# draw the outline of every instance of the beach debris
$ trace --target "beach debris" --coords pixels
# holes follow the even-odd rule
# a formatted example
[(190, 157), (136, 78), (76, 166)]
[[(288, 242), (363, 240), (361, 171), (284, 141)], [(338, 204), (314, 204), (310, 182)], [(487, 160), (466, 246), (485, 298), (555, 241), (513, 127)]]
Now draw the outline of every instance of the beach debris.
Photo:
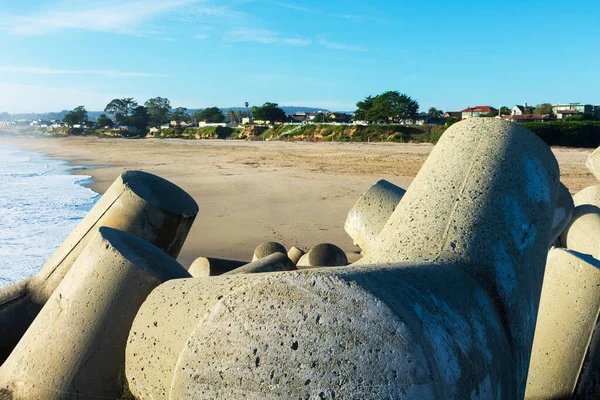
[(259, 274), (224, 275), (207, 280), (187, 279), (169, 281), (157, 287), (144, 302), (133, 323), (126, 350), (126, 377), (135, 398), (295, 398), (302, 397), (341, 398), (488, 398), (521, 399), (524, 395), (546, 258), (551, 239), (559, 181), (558, 165), (550, 149), (535, 135), (520, 125), (490, 118), (472, 118), (453, 125), (444, 134), (364, 258), (346, 267)]
[(48, 399), (85, 398), (89, 399), (108, 398), (121, 398), (126, 387), (124, 372), (125, 366), (125, 347), (133, 319), (142, 303), (153, 289), (166, 280), (191, 277), (186, 270), (165, 252), (146, 241), (128, 233), (101, 226), (88, 240), (85, 248), (64, 277), (23, 337), (0, 369), (0, 397), (4, 395), (11, 399)]
[(292, 271), (297, 269), (293, 263), (285, 253), (276, 252), (260, 259), (223, 274), (224, 275), (233, 275), (258, 273), (285, 271)]
[(198, 211), (197, 203), (183, 190), (169, 181), (152, 174), (140, 171), (127, 171), (121, 174), (55, 253), (42, 268), (38, 274), (24, 281), (0, 290), (0, 364), (5, 360), (84, 249), (90, 239), (100, 226), (112, 227), (135, 235), (152, 243), (174, 258), (178, 256)]
[(361, 248), (363, 255), (369, 252), (371, 248), (376, 241), (379, 234), (396, 208), (398, 204), (406, 192), (403, 188), (397, 186), (385, 180), (379, 180), (376, 184), (370, 187), (356, 203), (349, 212), (345, 222), (344, 229), (353, 240), (354, 244)]
[(287, 254), (290, 259), (294, 264), (296, 266), (301, 257), (305, 255), (305, 251), (297, 247), (291, 247)]
[(565, 249), (554, 248), (549, 251), (540, 303), (537, 326), (534, 340), (525, 399), (569, 399), (574, 398), (591, 399), (600, 397), (599, 381), (600, 365), (596, 354), (600, 332), (597, 323), (600, 306), (600, 261), (588, 255)]
[(253, 254), (252, 260), (253, 262), (261, 259), (272, 254), (279, 253), (287, 254), (287, 251), (285, 247), (279, 243), (275, 242), (264, 242), (256, 247)]
[(249, 263), (245, 261), (231, 260), (208, 257), (198, 257), (189, 267), (188, 271), (194, 278), (214, 276), (218, 276), (231, 271), (248, 264)]
[(297, 264), (298, 269), (318, 267), (329, 267), (344, 266), (348, 265), (348, 260), (344, 251), (336, 245), (328, 243), (323, 243), (315, 246), (307, 253), (300, 258)]

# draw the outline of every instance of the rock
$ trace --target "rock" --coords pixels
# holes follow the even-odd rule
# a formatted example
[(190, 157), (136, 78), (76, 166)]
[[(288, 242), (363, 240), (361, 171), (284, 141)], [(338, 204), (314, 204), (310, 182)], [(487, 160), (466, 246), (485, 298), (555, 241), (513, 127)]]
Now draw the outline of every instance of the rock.
[(296, 270), (297, 268), (285, 253), (279, 253), (279, 252), (267, 256), (226, 273), (223, 275), (234, 275), (243, 274), (262, 273), (268, 272), (289, 271)]
[(87, 245), (9, 357), (0, 368), (0, 394), (17, 399), (74, 399), (121, 398), (126, 384), (124, 374), (126, 342), (133, 319), (142, 303), (154, 288), (166, 280), (190, 277), (183, 267), (160, 249), (133, 235), (102, 226), (88, 241)]
[(525, 399), (569, 399), (578, 393), (587, 399), (598, 398), (600, 391), (594, 388), (600, 387), (600, 365), (597, 358), (590, 357), (593, 350), (599, 344), (597, 336), (600, 332), (596, 325), (600, 308), (600, 262), (590, 256), (568, 250), (554, 248), (549, 251), (533, 347)]
[(188, 271), (194, 278), (202, 277), (217, 276), (234, 270), (240, 267), (248, 264), (249, 262), (206, 257), (198, 257), (191, 265)]
[(327, 267), (344, 266), (348, 265), (348, 260), (346, 255), (343, 250), (333, 244), (323, 243), (312, 248), (308, 253), (301, 257), (297, 264), (299, 269), (310, 267)]
[(286, 254), (287, 252), (286, 248), (282, 245), (278, 243), (274, 242), (264, 242), (255, 248), (253, 256), (252, 261), (256, 261), (269, 255), (277, 253), (281, 253)]
[(301, 257), (305, 255), (305, 253), (303, 250), (296, 247), (291, 247), (287, 254), (291, 261), (292, 261), (296, 266)]
[(4, 289), (0, 289), (0, 364), (5, 360), (83, 250), (90, 239), (100, 226), (112, 227), (135, 235), (150, 242), (163, 250), (173, 258), (177, 258), (198, 211), (198, 206), (190, 196), (177, 186), (157, 176), (142, 171), (126, 171), (114, 182), (102, 197), (44, 266), (37, 275), (25, 281)]
[(406, 191), (403, 189), (385, 180), (381, 180), (369, 188), (349, 212), (345, 224), (344, 229), (353, 240), (354, 244), (360, 247), (363, 254), (366, 254), (376, 241), (379, 234), (396, 208)]
[(167, 282), (153, 291), (136, 316), (126, 350), (126, 374), (131, 391), (138, 399), (159, 398), (376, 398), (443, 399), (482, 398), (523, 399), (545, 263), (551, 235), (560, 171), (551, 150), (535, 135), (517, 124), (479, 117), (452, 125), (445, 133), (381, 233), (376, 244), (360, 263), (345, 267), (262, 274), (248, 274)]

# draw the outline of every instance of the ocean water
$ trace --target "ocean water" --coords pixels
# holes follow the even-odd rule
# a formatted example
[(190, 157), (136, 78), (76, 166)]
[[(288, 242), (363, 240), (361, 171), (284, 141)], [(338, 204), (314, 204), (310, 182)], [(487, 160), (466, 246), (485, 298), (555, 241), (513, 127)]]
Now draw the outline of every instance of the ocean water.
[(82, 186), (91, 177), (70, 174), (69, 170), (73, 168), (68, 166), (66, 162), (53, 159), (42, 154), (23, 150), (19, 148), (0, 145), (0, 287), (4, 287), (36, 274), (46, 261), (58, 248), (97, 200), (99, 195), (93, 191)]

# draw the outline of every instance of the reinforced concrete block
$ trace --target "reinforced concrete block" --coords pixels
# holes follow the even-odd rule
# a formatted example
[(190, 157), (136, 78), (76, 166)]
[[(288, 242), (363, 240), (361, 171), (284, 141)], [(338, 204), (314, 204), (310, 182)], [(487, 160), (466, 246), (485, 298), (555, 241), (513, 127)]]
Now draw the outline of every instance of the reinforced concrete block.
[(207, 257), (198, 257), (191, 265), (188, 271), (194, 278), (202, 277), (217, 276), (234, 270), (249, 263), (245, 261), (231, 260)]
[(586, 165), (592, 174), (599, 180), (600, 180), (600, 147), (599, 146), (593, 153), (589, 155), (587, 160)]
[(354, 244), (361, 248), (362, 254), (366, 254), (376, 241), (379, 234), (396, 208), (406, 191), (403, 189), (385, 180), (380, 180), (375, 185), (371, 186), (357, 202), (349, 212), (345, 224), (344, 229), (353, 240)]
[(551, 237), (559, 175), (558, 165), (550, 149), (533, 133), (516, 124), (484, 118), (477, 118), (452, 125), (445, 133), (366, 256), (370, 263), (302, 271), (215, 277), (211, 280), (191, 279), (164, 283), (152, 292), (136, 316), (127, 345), (126, 376), (132, 392), (138, 399), (184, 398), (356, 398), (461, 399), (466, 398), (523, 399), (548, 245)]
[(265, 242), (256, 247), (254, 251), (252, 261), (256, 261), (261, 259), (272, 254), (278, 253), (282, 253), (286, 254), (287, 252), (286, 248), (282, 245), (276, 242)]
[(557, 196), (552, 231), (552, 237), (550, 243), (554, 243), (557, 239), (572, 220), (574, 207), (574, 202), (567, 187), (560, 182)]
[(296, 247), (291, 247), (287, 254), (291, 261), (296, 265), (297, 265), (301, 257), (305, 255), (305, 253), (303, 250)]
[(225, 275), (231, 275), (246, 274), (270, 272), (285, 271), (289, 271), (296, 270), (296, 267), (286, 254), (277, 252), (278, 253), (271, 254), (251, 263), (247, 264), (224, 274)]
[(319, 244), (312, 248), (308, 253), (301, 257), (297, 264), (298, 269), (314, 267), (329, 267), (344, 266), (348, 265), (348, 260), (344, 251), (339, 247), (329, 243), (322, 243), (324, 244)]
[(587, 399), (598, 398), (600, 382), (599, 375), (600, 370), (598, 360), (592, 361), (589, 350), (599, 344), (589, 340), (598, 334), (597, 324), (600, 307), (600, 262), (593, 257), (565, 249), (554, 248), (549, 251), (533, 346), (525, 399), (571, 399), (578, 392), (588, 394)]
[(576, 206), (587, 204), (596, 206), (600, 208), (600, 185), (593, 185), (582, 190), (573, 196), (574, 204)]
[(587, 204), (583, 204), (576, 207), (573, 212), (573, 217), (569, 226), (565, 229), (560, 237), (561, 244), (568, 249), (576, 251), (584, 254), (588, 254), (598, 259), (600, 258), (600, 209), (596, 206)]
[(55, 253), (35, 276), (13, 287), (0, 289), (0, 364), (4, 361), (83, 250), (90, 239), (100, 226), (107, 226), (131, 233), (152, 243), (174, 258), (178, 255), (199, 209), (195, 201), (179, 187), (157, 176), (142, 171), (126, 171), (116, 180)]
[(171, 279), (189, 278), (187, 271), (163, 251), (136, 236), (102, 226), (88, 241), (87, 245), (9, 357), (0, 368), (0, 394), (16, 399), (74, 399), (121, 398), (126, 388), (124, 373), (126, 341), (135, 315), (150, 292), (161, 283)]

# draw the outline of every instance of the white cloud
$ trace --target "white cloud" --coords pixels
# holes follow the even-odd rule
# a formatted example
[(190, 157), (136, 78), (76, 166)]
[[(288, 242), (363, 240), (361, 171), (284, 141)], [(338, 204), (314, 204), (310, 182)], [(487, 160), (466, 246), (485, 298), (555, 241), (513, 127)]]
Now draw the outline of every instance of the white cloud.
[(324, 39), (320, 39), (322, 40), (319, 40), (319, 44), (325, 47), (331, 48), (332, 49), (348, 51), (356, 51), (354, 52), (362, 51), (366, 51), (367, 49), (363, 47), (357, 45), (353, 45), (343, 44), (335, 42), (331, 42)]
[(4, 72), (21, 73), (41, 75), (96, 75), (108, 77), (166, 77), (171, 75), (143, 72), (126, 72), (114, 70), (79, 70), (57, 69), (42, 67), (14, 66), (0, 65), (0, 71)]
[(197, 34), (193, 36), (195, 39), (202, 40), (206, 39), (211, 36), (207, 34), (202, 33), (204, 34)]
[(364, 16), (360, 15), (333, 13), (323, 10), (316, 9), (310, 8), (288, 3), (276, 1), (271, 1), (270, 3), (281, 7), (293, 10), (313, 14), (317, 14), (337, 18), (351, 20), (360, 20), (364, 19)]
[(42, 35), (61, 30), (68, 29), (86, 30), (102, 32), (128, 34), (142, 36), (146, 36), (149, 32), (141, 28), (149, 21), (164, 15), (168, 12), (197, 1), (198, 0), (170, 0), (164, 1), (156, 0), (142, 1), (138, 0), (108, 3), (92, 2), (88, 0), (74, 3), (68, 3), (62, 6), (55, 4), (51, 8), (28, 15), (14, 16), (3, 15), (3, 19), (10, 22), (5, 25), (10, 35), (33, 36)]
[(235, 28), (226, 33), (223, 39), (226, 42), (231, 43), (250, 42), (266, 44), (284, 44), (296, 46), (304, 46), (311, 45), (312, 41), (308, 39), (289, 37), (282, 37), (279, 33), (265, 29), (241, 28)]

